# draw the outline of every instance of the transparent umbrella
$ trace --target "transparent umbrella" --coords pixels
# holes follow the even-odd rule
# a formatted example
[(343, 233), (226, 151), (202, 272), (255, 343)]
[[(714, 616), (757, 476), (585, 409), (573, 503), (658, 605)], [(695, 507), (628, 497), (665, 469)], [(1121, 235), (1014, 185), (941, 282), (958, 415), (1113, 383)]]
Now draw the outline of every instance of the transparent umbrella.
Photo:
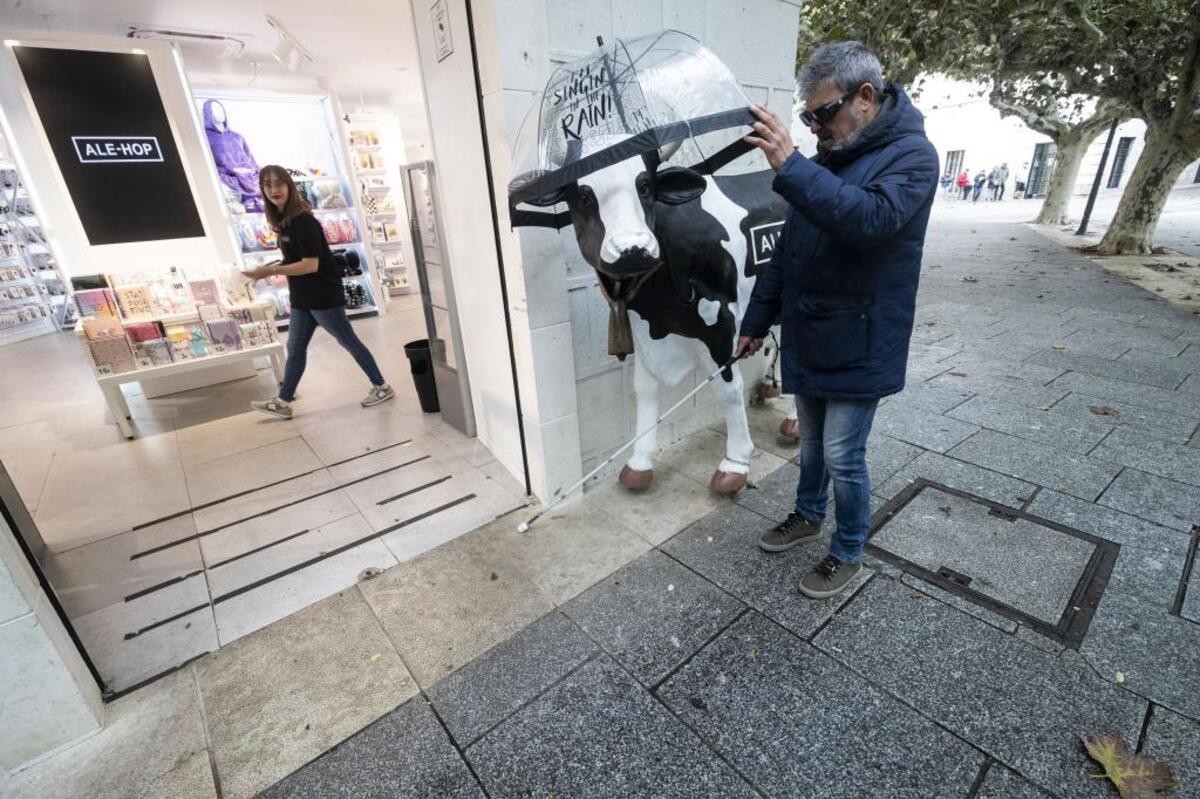
[(668, 30), (630, 39), (617, 39), (582, 58), (557, 68), (521, 127), (514, 150), (514, 178), (508, 187), (513, 224), (562, 227), (570, 223), (567, 215), (518, 208), (522, 205), (551, 206), (558, 190), (599, 169), (636, 156), (688, 167), (707, 175), (751, 149), (741, 141), (753, 121), (748, 98), (728, 68), (696, 39), (680, 31)]

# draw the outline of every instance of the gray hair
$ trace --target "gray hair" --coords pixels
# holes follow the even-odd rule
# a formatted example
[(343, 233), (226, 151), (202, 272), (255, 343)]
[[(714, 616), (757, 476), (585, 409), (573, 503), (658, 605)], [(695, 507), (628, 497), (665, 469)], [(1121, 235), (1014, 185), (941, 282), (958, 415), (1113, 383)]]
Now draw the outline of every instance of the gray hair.
[(867, 83), (873, 86), (878, 96), (885, 89), (881, 64), (875, 52), (859, 41), (844, 41), (825, 44), (816, 51), (797, 75), (798, 87), (801, 98), (808, 97), (824, 83), (831, 82), (843, 93), (848, 93)]

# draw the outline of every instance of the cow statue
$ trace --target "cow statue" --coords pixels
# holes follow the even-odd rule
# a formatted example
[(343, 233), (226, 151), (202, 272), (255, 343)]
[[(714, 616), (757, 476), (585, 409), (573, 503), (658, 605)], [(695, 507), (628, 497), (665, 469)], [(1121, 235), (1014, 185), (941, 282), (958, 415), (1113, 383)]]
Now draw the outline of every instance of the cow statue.
[[(716, 467), (709, 486), (718, 493), (732, 495), (746, 486), (753, 449), (745, 408), (744, 384), (737, 364), (730, 362), (741, 320), (759, 269), (766, 260), (752, 241), (771, 245), (781, 230), (787, 203), (772, 191), (773, 170), (726, 176), (704, 175), (692, 169), (666, 164), (672, 153), (670, 146), (605, 166), (530, 204), (547, 206), (565, 202), (584, 258), (598, 273), (600, 285), (611, 307), (609, 351), (621, 358), (635, 350), (636, 431), (652, 430), (659, 417), (658, 385), (676, 386), (697, 368), (706, 375), (729, 363), (712, 385), (724, 410), (727, 432), (725, 456)], [(638, 441), (618, 480), (629, 489), (645, 488), (652, 482), (656, 434), (651, 432)], [(619, 145), (620, 137), (597, 137), (587, 142), (588, 152)]]

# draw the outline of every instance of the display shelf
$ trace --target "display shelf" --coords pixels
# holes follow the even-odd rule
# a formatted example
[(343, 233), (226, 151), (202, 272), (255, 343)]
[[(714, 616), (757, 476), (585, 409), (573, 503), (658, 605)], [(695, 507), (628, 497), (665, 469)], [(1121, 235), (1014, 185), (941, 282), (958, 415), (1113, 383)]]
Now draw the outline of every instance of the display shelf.
[(47, 334), (55, 331), (56, 327), (52, 318), (48, 316), (42, 316), (25, 322), (9, 325), (0, 325), (0, 344), (9, 344)]
[(377, 241), (373, 240), (370, 242), (372, 247), (387, 248), (393, 248), (402, 246), (403, 242), (399, 240), (383, 240)]

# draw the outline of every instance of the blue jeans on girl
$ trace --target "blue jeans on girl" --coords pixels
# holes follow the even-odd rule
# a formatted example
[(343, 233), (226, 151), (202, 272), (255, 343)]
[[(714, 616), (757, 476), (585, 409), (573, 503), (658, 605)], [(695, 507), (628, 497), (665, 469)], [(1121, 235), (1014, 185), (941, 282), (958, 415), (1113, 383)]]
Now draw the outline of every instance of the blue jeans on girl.
[(287, 345), (287, 356), (282, 383), (279, 392), (279, 398), (287, 402), (292, 402), (298, 384), (306, 368), (307, 348), (318, 326), (326, 330), (346, 350), (350, 353), (374, 386), (383, 386), (385, 381), (371, 353), (355, 333), (343, 307), (318, 310), (309, 310), (292, 307), (290, 314)]

